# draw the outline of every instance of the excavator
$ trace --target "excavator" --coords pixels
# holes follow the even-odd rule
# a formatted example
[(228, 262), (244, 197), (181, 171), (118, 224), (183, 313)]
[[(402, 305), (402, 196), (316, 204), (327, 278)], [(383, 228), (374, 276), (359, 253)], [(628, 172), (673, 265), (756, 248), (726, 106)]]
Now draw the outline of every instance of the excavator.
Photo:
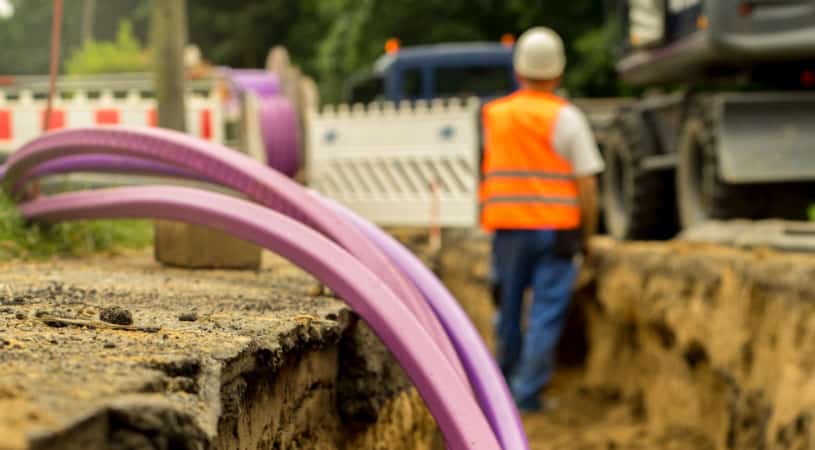
[(608, 166), (603, 178), (603, 208), (606, 227), (610, 234), (621, 239), (667, 239), (680, 230), (711, 220), (779, 218), (804, 220), (808, 206), (815, 202), (815, 0), (611, 0), (609, 7), (619, 33), (617, 71), (622, 79), (645, 92), (641, 97), (617, 109), (606, 129), (597, 135)]

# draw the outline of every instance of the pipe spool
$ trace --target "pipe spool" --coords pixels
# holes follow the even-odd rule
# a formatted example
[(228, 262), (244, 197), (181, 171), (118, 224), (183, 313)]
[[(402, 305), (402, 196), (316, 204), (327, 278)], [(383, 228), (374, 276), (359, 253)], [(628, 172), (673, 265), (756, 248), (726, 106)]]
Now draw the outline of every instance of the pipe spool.
[(260, 120), (262, 140), (266, 151), (267, 163), (270, 167), (283, 173), (290, 177), (294, 177), (300, 168), (301, 157), (300, 152), (300, 130), (297, 112), (293, 103), (285, 97), (260, 98)]
[(225, 77), (237, 92), (251, 92), (262, 98), (267, 98), (280, 95), (281, 91), (279, 78), (273, 74), (261, 69), (227, 69), (223, 72)]
[(301, 158), (301, 137), (298, 113), (294, 104), (282, 94), (280, 77), (264, 70), (254, 69), (230, 69), (224, 72), (232, 87), (238, 92), (243, 94), (250, 93), (257, 96), (260, 107), (258, 111), (262, 142), (266, 153), (268, 166), (290, 177), (294, 177), (300, 168)]

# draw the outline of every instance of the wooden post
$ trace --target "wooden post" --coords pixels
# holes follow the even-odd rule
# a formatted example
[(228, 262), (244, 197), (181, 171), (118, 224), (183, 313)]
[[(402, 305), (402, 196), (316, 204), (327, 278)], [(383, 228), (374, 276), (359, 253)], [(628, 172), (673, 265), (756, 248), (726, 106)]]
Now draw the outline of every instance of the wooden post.
[(84, 45), (94, 40), (95, 16), (96, 0), (84, 0), (83, 2), (81, 32), (81, 45)]
[(155, 83), (155, 92), (158, 105), (158, 123), (160, 127), (182, 131), (186, 131), (185, 111), (184, 68), (183, 53), (186, 41), (186, 0), (152, 0), (151, 34), (152, 46), (154, 54), (153, 62)]
[[(158, 126), (186, 132), (185, 92), (184, 83), (185, 71), (183, 54), (187, 39), (186, 10), (186, 0), (152, 0), (151, 34), (156, 98), (158, 105)], [(155, 227), (154, 253), (156, 260), (164, 264), (189, 268), (258, 269), (261, 263), (261, 250), (257, 247), (208, 228), (165, 221), (157, 221)]]

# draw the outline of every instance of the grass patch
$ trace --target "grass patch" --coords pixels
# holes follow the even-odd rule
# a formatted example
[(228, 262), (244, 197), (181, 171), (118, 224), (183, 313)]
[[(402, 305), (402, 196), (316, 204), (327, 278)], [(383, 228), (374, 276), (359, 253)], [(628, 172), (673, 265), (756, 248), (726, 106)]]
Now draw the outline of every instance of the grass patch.
[(67, 222), (55, 224), (29, 224), (22, 218), (13, 202), (0, 192), (0, 262), (15, 259), (42, 259), (55, 256), (84, 256), (101, 252), (115, 252), (120, 250), (144, 248), (152, 243), (153, 235), (152, 222), (136, 220), (104, 220)]

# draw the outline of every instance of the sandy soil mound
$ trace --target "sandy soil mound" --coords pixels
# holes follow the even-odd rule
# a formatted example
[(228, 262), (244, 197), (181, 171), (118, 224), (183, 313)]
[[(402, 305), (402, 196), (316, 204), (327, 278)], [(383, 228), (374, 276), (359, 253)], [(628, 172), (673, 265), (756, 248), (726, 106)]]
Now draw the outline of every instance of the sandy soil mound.
[[(578, 365), (561, 370), (544, 397), (555, 399), (558, 407), (548, 413), (524, 417), (533, 449), (815, 449), (815, 430), (811, 427), (815, 411), (815, 302), (815, 257), (762, 251), (747, 251), (690, 243), (617, 244), (602, 240), (597, 242), (596, 258), (582, 275), (571, 321), (561, 346), (563, 365)], [(485, 281), (489, 264), (489, 240), (469, 235), (447, 240), (438, 270), (487, 340), (491, 343), (493, 310)]]

